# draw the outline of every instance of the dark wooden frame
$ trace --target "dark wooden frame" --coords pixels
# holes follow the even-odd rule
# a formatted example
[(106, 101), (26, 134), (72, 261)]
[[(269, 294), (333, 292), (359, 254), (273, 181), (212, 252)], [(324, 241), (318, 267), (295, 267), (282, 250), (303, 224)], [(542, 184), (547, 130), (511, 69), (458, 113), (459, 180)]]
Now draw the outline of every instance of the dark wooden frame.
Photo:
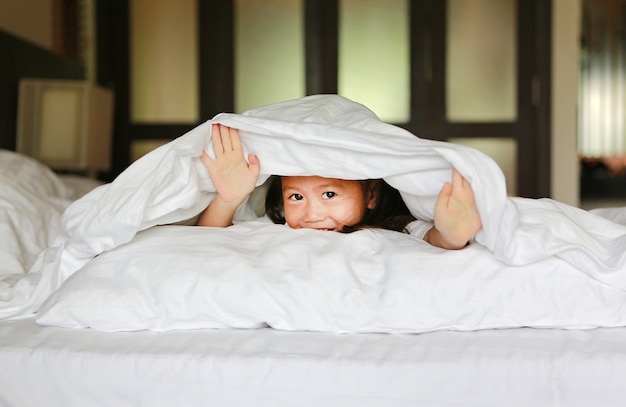
[(53, 48), (55, 53), (75, 60), (79, 63), (83, 63), (81, 54), (80, 17), (80, 5), (78, 0), (54, 0), (52, 3), (53, 35)]
[[(411, 118), (409, 122), (397, 124), (421, 137), (442, 140), (452, 137), (500, 137), (504, 134), (515, 137), (518, 147), (518, 195), (530, 197), (550, 196), (550, 102), (551, 0), (519, 0), (518, 65), (518, 120), (514, 123), (448, 123), (445, 118), (445, 25), (446, 17), (445, 0), (411, 0), (410, 5), (411, 67)], [(174, 139), (198, 124), (132, 124), (129, 119), (129, 97), (128, 1), (122, 0), (115, 1), (97, 0), (99, 52), (98, 82), (113, 87), (116, 93), (116, 118), (112, 177), (129, 165), (130, 147), (132, 140), (149, 139)], [(198, 0), (200, 63), (200, 104), (201, 122), (222, 111), (234, 111), (234, 0), (206, 1)], [(306, 94), (337, 93), (339, 0), (304, 0), (305, 12)]]

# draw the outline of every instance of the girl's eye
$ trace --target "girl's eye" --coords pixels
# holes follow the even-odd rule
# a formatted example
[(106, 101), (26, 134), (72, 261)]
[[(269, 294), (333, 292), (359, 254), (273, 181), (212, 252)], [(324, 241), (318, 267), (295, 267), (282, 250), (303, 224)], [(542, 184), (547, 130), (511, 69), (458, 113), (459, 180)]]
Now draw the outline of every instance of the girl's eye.
[(303, 199), (303, 196), (299, 194), (295, 193), (289, 196), (289, 200), (293, 200), (298, 201)]
[(327, 191), (322, 194), (322, 197), (325, 199), (330, 199), (337, 195), (336, 194), (336, 193), (331, 191)]

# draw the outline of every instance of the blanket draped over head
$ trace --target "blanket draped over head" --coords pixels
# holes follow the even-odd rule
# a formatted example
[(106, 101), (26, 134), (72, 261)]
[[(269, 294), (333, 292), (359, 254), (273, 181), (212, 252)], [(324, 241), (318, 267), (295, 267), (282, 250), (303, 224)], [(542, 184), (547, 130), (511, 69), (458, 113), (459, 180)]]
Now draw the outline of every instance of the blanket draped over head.
[(382, 178), (399, 190), (412, 213), (419, 219), (432, 220), (435, 201), (443, 183), (450, 180), (453, 166), (471, 183), (483, 225), (474, 240), (489, 250), (498, 260), (510, 265), (526, 265), (550, 257), (559, 258), (601, 283), (626, 291), (626, 227), (582, 210), (547, 199), (536, 200), (507, 197), (504, 177), (499, 167), (489, 157), (471, 148), (450, 143), (421, 139), (401, 128), (382, 122), (367, 107), (335, 95), (317, 95), (262, 107), (240, 114), (223, 113), (136, 161), (111, 183), (98, 188), (72, 204), (63, 215), (60, 233), (53, 245), (40, 254), (29, 273), (41, 273), (40, 282), (25, 301), (16, 304), (8, 294), (0, 305), (0, 318), (20, 318), (31, 314), (74, 273), (99, 255), (131, 241), (139, 232), (157, 225), (170, 224), (191, 218), (201, 212), (216, 195), (211, 179), (199, 158), (204, 149), (212, 156), (211, 123), (220, 123), (240, 130), (245, 152), (256, 154), (260, 160), (259, 186), (271, 175), (311, 175), (349, 179)]

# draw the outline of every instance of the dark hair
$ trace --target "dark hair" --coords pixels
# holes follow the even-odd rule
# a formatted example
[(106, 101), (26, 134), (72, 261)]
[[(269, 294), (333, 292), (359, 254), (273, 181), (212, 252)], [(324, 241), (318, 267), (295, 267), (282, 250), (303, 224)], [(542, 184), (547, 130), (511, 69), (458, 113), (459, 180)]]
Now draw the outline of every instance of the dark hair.
[[(359, 182), (367, 200), (370, 195), (370, 192), (376, 195), (376, 202), (375, 207), (371, 209), (367, 209), (363, 219), (357, 224), (343, 227), (342, 232), (349, 233), (366, 228), (379, 228), (402, 232), (406, 232), (406, 226), (415, 219), (408, 209), (401, 196), (399, 191), (381, 179), (360, 180)], [(266, 197), (265, 205), (266, 213), (274, 223), (285, 224), (283, 197), (282, 192), (282, 176), (272, 176), (270, 179)]]

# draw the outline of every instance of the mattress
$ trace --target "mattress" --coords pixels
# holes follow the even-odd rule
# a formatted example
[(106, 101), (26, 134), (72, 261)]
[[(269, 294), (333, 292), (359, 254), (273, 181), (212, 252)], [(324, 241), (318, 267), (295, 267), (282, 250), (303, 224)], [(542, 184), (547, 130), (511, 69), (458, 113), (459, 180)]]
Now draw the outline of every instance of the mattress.
[(468, 332), (444, 331), (422, 334), (334, 334), (315, 332), (289, 332), (270, 329), (230, 330), (107, 332), (38, 326), (31, 318), (18, 321), (0, 321), (0, 361), (0, 404), (4, 406), (163, 406), (186, 405), (253, 406), (523, 406), (623, 406), (626, 399), (626, 328), (604, 328), (582, 331), (525, 328)]

